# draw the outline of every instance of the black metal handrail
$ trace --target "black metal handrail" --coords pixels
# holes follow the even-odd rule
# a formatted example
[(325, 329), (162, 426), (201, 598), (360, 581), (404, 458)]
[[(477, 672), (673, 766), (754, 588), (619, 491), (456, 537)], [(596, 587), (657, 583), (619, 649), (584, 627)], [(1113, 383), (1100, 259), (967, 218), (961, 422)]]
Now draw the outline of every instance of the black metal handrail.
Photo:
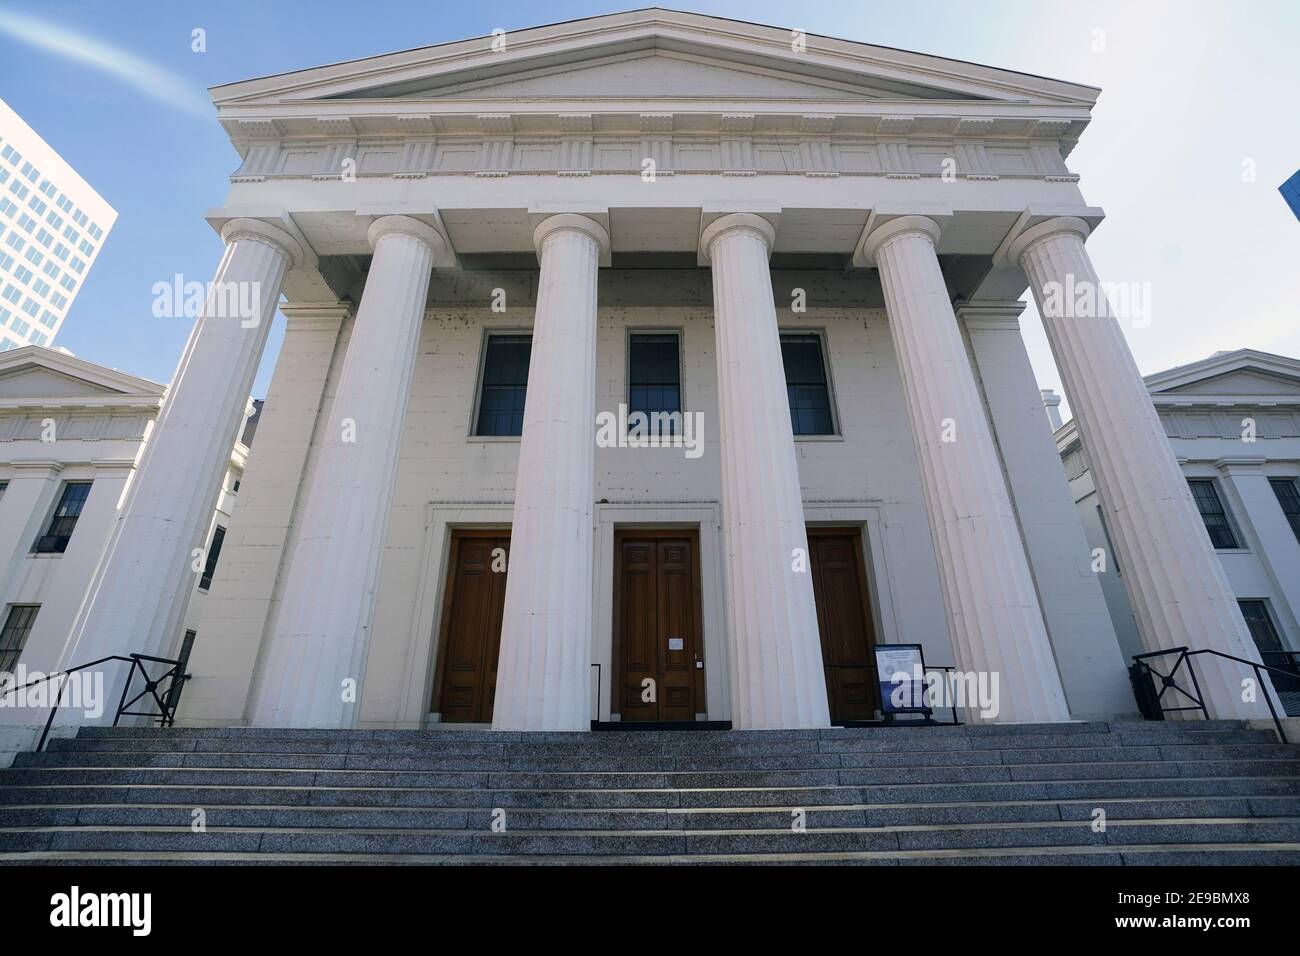
[[(1291, 678), (1295, 677), (1294, 673), (1212, 649), (1191, 650), (1184, 646), (1133, 656), (1135, 666), (1152, 678), (1154, 683), (1158, 677), (1159, 690), (1155, 693), (1153, 701), (1161, 715), (1173, 712), (1200, 711), (1208, 721), (1210, 716), (1191, 661), (1192, 657), (1207, 654), (1246, 665), (1252, 668), (1263, 693), (1278, 734), (1283, 743), (1290, 743), (1270, 693), (1261, 678), (1263, 670)], [(1192, 701), (1190, 706), (1165, 707), (1163, 700), (1165, 693), (1172, 689)], [(1177, 657), (1168, 673), (1162, 673), (1149, 663), (1151, 659), (1165, 656), (1176, 653)], [(1191, 681), (1191, 690), (1178, 684), (1176, 677), (1179, 669), (1185, 662)]]
[[(38, 753), (43, 750), (55, 717), (62, 701), (63, 691), (71, 674), (112, 661), (129, 663), (131, 667), (122, 691), (112, 725), (117, 726), (121, 716), (140, 716), (158, 719), (160, 727), (172, 726), (184, 683), (190, 678), (190, 674), (180, 674), (181, 661), (135, 653), (126, 656), (110, 655), (97, 660), (45, 675), (20, 686), (4, 689), (1, 697), (56, 678), (64, 678), (55, 695), (43, 732), (35, 749)], [(148, 694), (158, 706), (158, 712), (127, 710)], [(128, 701), (127, 696), (131, 689), (137, 669), (144, 678), (145, 688)], [(144, 662), (171, 665), (157, 678), (150, 677)], [(165, 680), (168, 686), (160, 693), (159, 689)]]

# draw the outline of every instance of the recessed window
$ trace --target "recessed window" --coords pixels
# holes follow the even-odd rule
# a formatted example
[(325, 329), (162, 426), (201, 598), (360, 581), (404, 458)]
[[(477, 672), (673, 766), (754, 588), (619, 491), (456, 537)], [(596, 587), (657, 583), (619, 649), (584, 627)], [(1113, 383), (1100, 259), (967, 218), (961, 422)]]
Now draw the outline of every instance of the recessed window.
[(70, 482), (64, 485), (62, 494), (45, 533), (36, 540), (33, 550), (38, 553), (61, 553), (65, 551), (91, 489), (91, 482)]
[(35, 621), (40, 605), (10, 605), (3, 627), (0, 631), (0, 672), (12, 673), (18, 661)]
[(212, 539), (208, 549), (205, 566), (200, 579), (199, 587), (202, 591), (210, 588), (224, 541), (226, 531), (225, 527), (217, 526), (214, 531)]
[(1188, 483), (1197, 507), (1215, 549), (1238, 549), (1239, 545), (1213, 480), (1209, 479), (1189, 479)]
[(628, 406), (629, 416), (639, 411), (648, 417), (658, 413), (674, 413), (682, 411), (680, 372), (679, 339), (677, 333), (636, 333), (629, 336), (628, 391)]
[(793, 431), (794, 435), (831, 435), (835, 433), (824, 361), (821, 336), (815, 333), (781, 333), (780, 340)]
[(480, 436), (520, 436), (522, 431), (531, 345), (531, 334), (492, 334), (487, 337), (479, 395), (478, 411), (474, 434)]
[[(1279, 636), (1265, 602), (1261, 600), (1242, 600), (1238, 603), (1251, 635), (1261, 654), (1275, 654), (1283, 650)], [(1263, 662), (1272, 665), (1269, 660)]]
[(1284, 479), (1270, 479), (1270, 484), (1281, 507), (1296, 537), (1300, 541), (1300, 488), (1298, 488), (1296, 479), (1286, 478)]

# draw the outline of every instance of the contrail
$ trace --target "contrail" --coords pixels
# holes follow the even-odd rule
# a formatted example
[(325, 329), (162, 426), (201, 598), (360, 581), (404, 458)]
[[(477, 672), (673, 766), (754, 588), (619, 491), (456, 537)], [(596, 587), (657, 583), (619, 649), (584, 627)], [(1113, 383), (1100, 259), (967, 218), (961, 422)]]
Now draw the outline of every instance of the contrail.
[(67, 30), (48, 21), (8, 11), (0, 11), (0, 33), (7, 34), (29, 45), (84, 64), (105, 72), (150, 97), (187, 113), (208, 118), (212, 116), (212, 106), (179, 76), (119, 48), (90, 37)]

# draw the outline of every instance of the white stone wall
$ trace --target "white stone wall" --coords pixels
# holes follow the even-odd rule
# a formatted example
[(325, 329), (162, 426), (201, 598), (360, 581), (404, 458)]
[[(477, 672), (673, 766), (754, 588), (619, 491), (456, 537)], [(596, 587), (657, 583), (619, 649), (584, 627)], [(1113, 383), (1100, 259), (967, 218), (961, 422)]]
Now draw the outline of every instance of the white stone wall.
[[(414, 372), (378, 594), (360, 718), (360, 726), (419, 726), (426, 719), (445, 578), (449, 526), (509, 526), (519, 446), (518, 439), (473, 437), (472, 422), (484, 336), (489, 331), (529, 330), (533, 309), (517, 305), (499, 314), (475, 304), (431, 307), (423, 328)], [(931, 664), (951, 664), (953, 659), (899, 373), (883, 308), (811, 306), (806, 313), (790, 312), (788, 290), (776, 280), (780, 328), (816, 331), (824, 336), (839, 435), (795, 441), (806, 514), (810, 522), (863, 526), (879, 642), (921, 642)], [(626, 395), (626, 344), (629, 330), (674, 329), (681, 333), (684, 409), (704, 413), (705, 454), (690, 460), (678, 449), (599, 448), (596, 455), (597, 536), (593, 662), (604, 670), (600, 715), (608, 716), (612, 528), (619, 523), (687, 522), (700, 525), (708, 718), (729, 718), (723, 617), (720, 602), (722, 548), (717, 513), (720, 488), (714, 331), (708, 306), (602, 306), (598, 314), (596, 410), (615, 410)], [(267, 615), (276, 598), (285, 536), (315, 456), (305, 445), (320, 417), (310, 393), (323, 389), (327, 408), (349, 330), (346, 321), (341, 336), (319, 331), (290, 339), (276, 372), (244, 491), (244, 508), (230, 529), (190, 667), (196, 678), (188, 690), (181, 722), (212, 724), (243, 722)], [(1065, 571), (1035, 568), (1035, 573), (1069, 574)]]
[[(1187, 479), (1213, 479), (1240, 548), (1215, 550), (1237, 599), (1265, 600), (1284, 648), (1300, 649), (1300, 547), (1267, 485), (1267, 478), (1300, 478), (1300, 437), (1294, 425), (1261, 428), (1254, 442), (1242, 442), (1240, 421), (1248, 415), (1263, 423), (1285, 414), (1270, 407), (1240, 406), (1215, 412), (1163, 409), (1161, 416), (1170, 442)], [(1090, 470), (1071, 475), (1070, 487), (1090, 548), (1104, 548), (1108, 554), (1107, 570), (1099, 576), (1110, 614), (1126, 660), (1144, 651), (1122, 579), (1123, 567), (1116, 570), (1113, 555), (1097, 510), (1098, 499)], [(1076, 442), (1060, 442), (1072, 426), (1057, 434), (1066, 460), (1086, 469), (1087, 460)], [(1293, 403), (1294, 396), (1288, 389), (1275, 397)], [(1252, 490), (1251, 480), (1264, 484)]]

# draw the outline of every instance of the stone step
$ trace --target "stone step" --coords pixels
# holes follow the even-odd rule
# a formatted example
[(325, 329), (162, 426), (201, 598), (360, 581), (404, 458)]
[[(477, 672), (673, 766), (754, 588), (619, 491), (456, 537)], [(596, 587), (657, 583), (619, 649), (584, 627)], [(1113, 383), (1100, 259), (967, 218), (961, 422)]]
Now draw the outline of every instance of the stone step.
[(539, 757), (356, 755), (344, 753), (319, 754), (243, 752), (63, 751), (18, 754), (13, 763), (17, 767), (173, 767), (275, 769), (334, 769), (511, 772), (656, 772), (751, 770), (813, 770), (888, 767), (942, 767), (1091, 762), (1236, 759), (1300, 760), (1300, 750), (1278, 743), (1254, 742), (1229, 745), (1090, 747), (1001, 750), (961, 750), (902, 753), (849, 752), (788, 755), (715, 755), (682, 757), (650, 755)]
[[(0, 774), (0, 863), (409, 863), (731, 863), (906, 865), (1018, 863), (1127, 865), (1180, 863), (1293, 864), (1300, 860), (1300, 749), (1231, 720), (723, 732), (504, 733), (478, 728), (390, 731), (85, 727), (75, 738), (55, 739), (46, 753), (23, 755)], [(1106, 830), (1094, 833), (1094, 812), (1105, 809)], [(196, 808), (203, 808), (204, 831), (192, 830)], [(505, 833), (491, 831), (504, 810)]]
[(1155, 845), (976, 849), (869, 853), (827, 853), (638, 856), (478, 856), (474, 855), (233, 853), (194, 852), (179, 856), (166, 852), (132, 851), (40, 851), (0, 855), (0, 865), (24, 866), (39, 865), (165, 865), (298, 866), (308, 865), (511, 866), (569, 866), (772, 865), (897, 866), (960, 865), (1149, 866), (1300, 866), (1300, 844), (1225, 844)]
[(1105, 833), (1096, 833), (1086, 821), (938, 826), (788, 830), (636, 831), (562, 831), (376, 830), (262, 827), (250, 829), (209, 827), (204, 833), (183, 827), (0, 828), (0, 852), (65, 851), (261, 852), (280, 853), (384, 853), (526, 855), (706, 855), (862, 852), (1020, 847), (1243, 843), (1300, 844), (1300, 818), (1198, 818), (1109, 822)]
[(656, 743), (683, 746), (710, 741), (728, 744), (801, 740), (851, 740), (877, 736), (917, 737), (930, 736), (992, 736), (1108, 734), (1112, 732), (1151, 734), (1240, 731), (1248, 727), (1241, 721), (1117, 721), (1113, 722), (1030, 723), (941, 724), (913, 727), (829, 727), (819, 730), (620, 731), (598, 734), (582, 731), (547, 731), (527, 732), (443, 727), (426, 730), (297, 730), (285, 727), (112, 727), (84, 726), (78, 729), (77, 739), (121, 739), (125, 737), (162, 737), (172, 739), (338, 740), (342, 735), (351, 740), (377, 740), (404, 743), (421, 740), (472, 743), (578, 744), (582, 747), (645, 747)]
[[(503, 817), (510, 831), (605, 830), (714, 830), (737, 829), (790, 830), (797, 818), (809, 829), (925, 826), (954, 824), (1078, 821), (1091, 822), (1096, 808), (1104, 808), (1108, 820), (1126, 820), (1246, 817), (1300, 817), (1300, 797), (1223, 797), (1219, 798), (1053, 802), (1045, 801), (878, 806), (854, 804), (833, 807), (608, 809), (506, 809)], [(499, 811), (489, 808), (384, 808), (269, 806), (205, 806), (205, 826), (231, 828), (461, 829), (488, 831)], [(0, 806), (0, 827), (185, 827), (194, 823), (193, 807), (163, 804), (48, 804)]]
[(301, 738), (204, 736), (182, 735), (182, 730), (117, 737), (95, 735), (51, 739), (48, 752), (187, 752), (327, 754), (514, 757), (619, 756), (654, 757), (789, 755), (845, 752), (918, 754), (936, 751), (1187, 745), (1200, 744), (1277, 744), (1273, 731), (1241, 729), (1221, 731), (1165, 730), (1157, 732), (973, 735), (961, 732), (964, 728), (946, 728), (947, 733), (906, 731), (845, 731), (830, 737), (732, 740), (701, 734), (679, 733), (675, 739), (642, 740), (658, 734), (636, 733), (573, 735), (566, 741), (499, 741), (490, 737), (470, 740), (429, 738), (413, 731), (409, 737), (377, 739), (344, 736)]
[(709, 789), (562, 790), (522, 789), (351, 788), (318, 786), (203, 786), (111, 784), (86, 786), (74, 784), (0, 787), (0, 806), (9, 805), (135, 803), (214, 807), (251, 805), (359, 807), (494, 807), (548, 809), (640, 809), (876, 805), (1057, 800), (1117, 800), (1165, 797), (1178, 798), (1245, 796), (1274, 797), (1300, 796), (1300, 777), (1234, 777), (849, 787)]
[(24, 766), (0, 770), (0, 785), (139, 784), (234, 785), (524, 789), (671, 789), (896, 785), (900, 784), (1006, 782), (1017, 781), (1158, 779), (1182, 777), (1300, 776), (1300, 760), (1289, 757), (1280, 759), (1169, 760), (922, 767), (911, 766), (809, 770), (666, 771), (652, 772), (425, 771), (358, 769), (337, 770), (241, 769), (198, 767), (92, 767)]

